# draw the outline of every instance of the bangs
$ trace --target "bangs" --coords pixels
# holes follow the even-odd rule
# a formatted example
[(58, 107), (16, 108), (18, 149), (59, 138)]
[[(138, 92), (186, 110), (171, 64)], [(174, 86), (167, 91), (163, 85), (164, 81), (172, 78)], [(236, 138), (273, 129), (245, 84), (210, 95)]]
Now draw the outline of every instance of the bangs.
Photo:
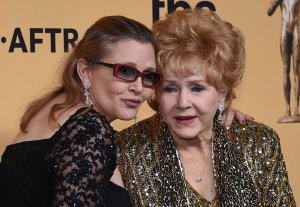
[(179, 77), (186, 77), (195, 75), (201, 73), (204, 77), (206, 82), (211, 85), (215, 87), (218, 91), (222, 91), (227, 88), (224, 82), (223, 77), (223, 72), (220, 72), (222, 69), (212, 61), (209, 59), (204, 60), (198, 57), (193, 54), (176, 55), (172, 54), (172, 56), (163, 59), (169, 61), (162, 62), (160, 66), (164, 67), (159, 69), (162, 74), (172, 73)]
[(169, 73), (169, 72), (173, 73), (177, 76), (184, 77), (196, 74), (200, 72), (201, 73), (206, 73), (205, 66), (203, 62), (192, 56), (187, 54), (188, 55), (174, 56), (174, 55), (168, 59), (169, 61), (164, 64), (162, 65), (164, 65), (163, 73)]

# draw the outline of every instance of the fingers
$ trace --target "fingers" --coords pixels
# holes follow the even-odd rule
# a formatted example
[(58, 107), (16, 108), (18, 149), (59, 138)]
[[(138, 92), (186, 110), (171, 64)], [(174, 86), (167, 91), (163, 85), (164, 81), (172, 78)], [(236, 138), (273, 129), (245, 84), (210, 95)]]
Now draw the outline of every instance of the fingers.
[(246, 117), (245, 114), (237, 110), (234, 110), (235, 114), (235, 116), (236, 120), (240, 123), (238, 124), (244, 125), (246, 121)]
[(223, 123), (226, 129), (229, 130), (230, 127), (234, 118), (235, 114), (234, 110), (230, 107), (224, 114), (223, 117)]
[(239, 124), (244, 125), (245, 125), (246, 121), (250, 121), (254, 120), (254, 118), (237, 110), (233, 110), (235, 111), (235, 118), (238, 120)]
[(245, 117), (246, 121), (253, 121), (255, 119), (253, 117), (247, 114), (245, 114)]
[(228, 130), (230, 127), (232, 123), (234, 118), (237, 120), (240, 125), (245, 125), (246, 121), (250, 121), (254, 120), (254, 118), (237, 110), (230, 108), (229, 108), (223, 116), (223, 123), (226, 129)]

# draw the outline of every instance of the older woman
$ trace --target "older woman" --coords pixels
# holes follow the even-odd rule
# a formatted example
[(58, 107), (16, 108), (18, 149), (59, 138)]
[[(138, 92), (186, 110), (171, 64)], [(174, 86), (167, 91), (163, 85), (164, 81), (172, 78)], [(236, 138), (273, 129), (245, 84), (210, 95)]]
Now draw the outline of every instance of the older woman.
[(158, 69), (164, 76), (163, 81), (155, 91), (155, 95), (149, 104), (159, 113), (119, 133), (117, 139), (119, 148), (118, 157), (118, 165), (126, 188), (130, 193), (132, 201), (135, 206), (260, 206), (296, 206), (289, 183), (285, 164), (281, 150), (278, 136), (274, 130), (260, 123), (249, 121), (246, 125), (242, 126), (235, 122), (229, 130), (225, 129), (221, 123), (223, 113), (230, 106), (235, 94), (234, 90), (240, 81), (244, 72), (245, 56), (244, 39), (242, 33), (230, 23), (222, 20), (216, 13), (203, 9), (197, 10), (185, 10), (177, 11), (155, 24), (153, 30), (157, 38), (158, 50), (157, 57)]

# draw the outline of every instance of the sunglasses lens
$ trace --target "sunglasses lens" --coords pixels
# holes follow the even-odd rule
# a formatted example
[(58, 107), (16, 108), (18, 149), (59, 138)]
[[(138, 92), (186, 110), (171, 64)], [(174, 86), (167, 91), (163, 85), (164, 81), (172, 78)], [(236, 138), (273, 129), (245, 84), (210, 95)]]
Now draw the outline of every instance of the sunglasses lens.
[(139, 72), (135, 69), (125, 65), (120, 65), (118, 69), (118, 70), (117, 74), (116, 74), (118, 78), (129, 81), (135, 81), (139, 74)]
[(143, 74), (136, 69), (129, 66), (118, 64), (116, 64), (116, 67), (114, 72), (114, 76), (123, 80), (131, 82), (135, 81), (140, 76), (142, 76), (142, 81), (144, 86), (147, 86), (152, 88), (158, 85), (161, 79), (161, 75), (157, 73), (151, 72), (147, 72), (143, 73)]
[(153, 87), (157, 86), (159, 84), (161, 77), (161, 75), (157, 73), (148, 72), (150, 73), (145, 73), (143, 79), (143, 84)]

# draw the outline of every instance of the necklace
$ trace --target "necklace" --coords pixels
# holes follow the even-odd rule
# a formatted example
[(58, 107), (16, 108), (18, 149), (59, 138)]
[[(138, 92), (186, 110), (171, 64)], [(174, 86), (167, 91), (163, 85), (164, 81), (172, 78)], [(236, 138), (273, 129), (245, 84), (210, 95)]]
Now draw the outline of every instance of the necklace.
[[(180, 159), (181, 165), (182, 163), (182, 168), (185, 174), (190, 173), (188, 174), (192, 174), (195, 178), (194, 180), (199, 183), (203, 180), (203, 176), (204, 170), (207, 168), (205, 167), (207, 163), (206, 159), (204, 159), (204, 162), (202, 167), (201, 172), (200, 174), (194, 172), (197, 172), (192, 169), (188, 169), (184, 167), (184, 163), (182, 159)], [(178, 152), (178, 153), (180, 157), (180, 152)]]
[[(181, 162), (180, 157), (180, 155), (178, 147), (176, 147), (176, 155), (180, 169), (181, 173), (181, 177), (184, 181), (185, 179), (185, 173), (188, 171), (183, 168), (182, 160)], [(188, 193), (188, 187), (186, 182), (184, 182), (184, 194), (186, 198), (186, 203), (188, 207), (190, 207), (191, 204), (190, 199)], [(211, 201), (212, 201), (214, 190), (215, 192), (215, 183), (213, 180), (212, 185), (210, 191), (210, 196)], [(213, 145), (214, 135), (213, 133), (211, 140), (211, 147), (212, 153), (213, 167), (214, 165), (214, 160)], [(192, 174), (196, 175), (196, 180), (197, 182), (201, 182), (203, 179), (201, 178), (203, 177), (198, 175), (194, 173)], [(202, 168), (202, 172), (203, 174), (203, 170)], [(190, 171), (189, 171), (189, 172), (193, 173)]]
[(189, 169), (187, 169), (183, 167), (183, 172), (184, 170), (185, 174), (189, 173), (195, 176), (196, 177), (195, 180), (197, 182), (201, 182), (203, 180), (203, 176), (202, 176), (204, 171), (204, 167), (203, 165), (201, 172), (201, 174), (199, 175), (193, 171)]

